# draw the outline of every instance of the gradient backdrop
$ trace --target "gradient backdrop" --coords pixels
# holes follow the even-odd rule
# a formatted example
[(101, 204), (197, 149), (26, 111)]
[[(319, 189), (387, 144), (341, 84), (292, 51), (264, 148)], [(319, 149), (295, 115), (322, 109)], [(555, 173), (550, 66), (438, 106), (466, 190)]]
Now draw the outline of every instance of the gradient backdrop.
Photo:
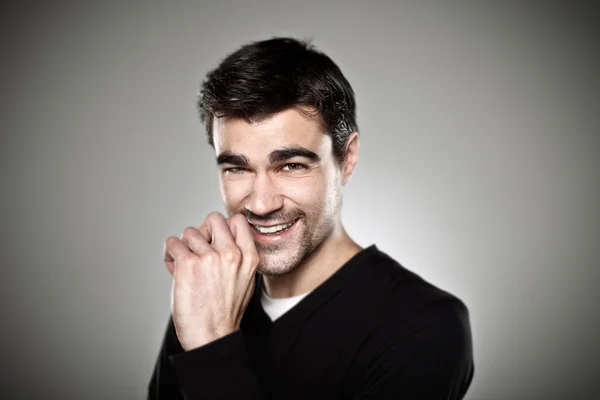
[(555, 2), (376, 2), (308, 0), (262, 2), (120, 2), (24, 3), (2, 6), (0, 30), (2, 34), (1, 143), (2, 371), (2, 399), (143, 399), (169, 313), (170, 279), (161, 257), (163, 242), (168, 235), (179, 235), (186, 226), (200, 224), (208, 211), (221, 209), (214, 158), (196, 114), (195, 103), (199, 82), (223, 57), (248, 41), (281, 35), (310, 38), (339, 64), (356, 91), (362, 145), (358, 171), (345, 192), (343, 218), (351, 235), (364, 247), (374, 243), (421, 276), (461, 297), (470, 308), (477, 371), (467, 399), (600, 399), (600, 313), (597, 309), (600, 247), (600, 96), (599, 14), (595, 8), (571, 1), (558, 8)]

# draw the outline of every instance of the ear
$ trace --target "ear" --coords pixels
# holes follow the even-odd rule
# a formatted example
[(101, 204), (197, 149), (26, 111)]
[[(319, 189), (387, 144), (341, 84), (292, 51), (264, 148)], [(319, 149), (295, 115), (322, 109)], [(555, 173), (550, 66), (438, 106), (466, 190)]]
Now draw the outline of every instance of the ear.
[(352, 132), (348, 137), (346, 144), (346, 159), (343, 165), (342, 170), (342, 181), (344, 185), (349, 181), (353, 173), (358, 160), (359, 144), (359, 137), (357, 132)]

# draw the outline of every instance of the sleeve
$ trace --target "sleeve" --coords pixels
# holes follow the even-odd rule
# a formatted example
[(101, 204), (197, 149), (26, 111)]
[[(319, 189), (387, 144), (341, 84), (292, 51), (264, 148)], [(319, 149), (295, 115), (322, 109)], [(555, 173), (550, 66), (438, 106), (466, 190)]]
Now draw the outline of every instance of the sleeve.
[(263, 400), (262, 390), (252, 369), (246, 348), (244, 337), (239, 330), (199, 348), (188, 351), (184, 351), (177, 338), (172, 318), (170, 318), (148, 388), (148, 400), (168, 400), (223, 399), (236, 399)]
[(402, 327), (392, 334), (371, 361), (365, 381), (358, 393), (352, 400), (381, 399), (406, 399), (457, 400), (463, 398), (473, 378), (474, 368), (471, 334), (467, 308), (458, 299), (431, 303), (412, 315)]

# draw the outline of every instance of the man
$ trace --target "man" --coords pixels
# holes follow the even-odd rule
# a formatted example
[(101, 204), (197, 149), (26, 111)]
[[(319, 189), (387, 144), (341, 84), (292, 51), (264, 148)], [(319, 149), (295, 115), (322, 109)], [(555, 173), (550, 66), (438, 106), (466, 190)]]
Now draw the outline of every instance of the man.
[(285, 37), (248, 44), (229, 56), (204, 80), (198, 104), (201, 116), (217, 157), (222, 195), (228, 217), (212, 212), (198, 228), (187, 228), (180, 238), (170, 236), (165, 243), (165, 264), (173, 277), (172, 313), (149, 387), (148, 399), (462, 399), (473, 377), (472, 348), (468, 312), (461, 300), (433, 286), (395, 262), (374, 245), (363, 249), (350, 238), (340, 222), (341, 189), (349, 180), (357, 163), (359, 147), (353, 89), (332, 60), (307, 44)]

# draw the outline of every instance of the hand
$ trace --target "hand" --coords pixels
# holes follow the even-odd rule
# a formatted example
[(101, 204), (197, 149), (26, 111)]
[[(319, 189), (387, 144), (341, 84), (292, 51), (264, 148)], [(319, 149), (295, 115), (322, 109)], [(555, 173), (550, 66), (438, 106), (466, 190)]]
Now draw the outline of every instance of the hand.
[(258, 262), (258, 256), (249, 224), (243, 215), (237, 214), (227, 221), (222, 214), (213, 211), (198, 229), (191, 227), (186, 228), (181, 238), (170, 237), (166, 240), (164, 252), (164, 261), (173, 278), (172, 297), (171, 302), (173, 319), (179, 341), (185, 350), (190, 350), (204, 345), (239, 329), (242, 317), (254, 290), (254, 278)]

